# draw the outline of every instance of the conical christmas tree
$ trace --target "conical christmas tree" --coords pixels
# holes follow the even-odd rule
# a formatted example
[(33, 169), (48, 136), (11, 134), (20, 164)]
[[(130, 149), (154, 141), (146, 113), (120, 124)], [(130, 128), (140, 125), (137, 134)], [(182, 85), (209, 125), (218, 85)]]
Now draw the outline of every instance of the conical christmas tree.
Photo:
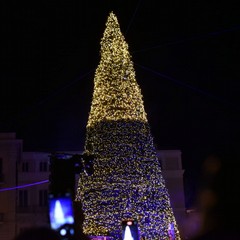
[[(101, 44), (101, 58), (100, 63), (96, 70), (94, 82), (94, 92), (86, 132), (85, 152), (96, 156), (94, 163), (94, 174), (90, 176), (80, 174), (76, 201), (81, 201), (84, 215), (83, 230), (85, 234), (97, 236), (105, 235), (112, 236), (114, 240), (122, 239), (122, 221), (128, 219), (135, 219), (138, 223), (140, 236), (148, 240), (180, 239), (176, 222), (170, 204), (169, 195), (162, 176), (161, 167), (157, 157), (144, 108), (141, 91), (135, 79), (135, 72), (127, 44), (121, 32), (116, 16), (111, 12), (108, 18)], [(176, 238), (170, 238), (169, 226)]]

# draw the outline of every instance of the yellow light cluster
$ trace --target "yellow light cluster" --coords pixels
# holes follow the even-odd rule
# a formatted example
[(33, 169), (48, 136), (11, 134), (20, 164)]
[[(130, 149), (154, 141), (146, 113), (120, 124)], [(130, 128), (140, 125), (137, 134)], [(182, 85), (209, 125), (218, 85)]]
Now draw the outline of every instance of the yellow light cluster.
[(116, 16), (112, 12), (108, 19), (105, 32), (101, 42), (101, 60), (96, 72), (94, 83), (94, 91), (87, 129), (85, 145), (85, 151), (96, 156), (94, 164), (94, 174), (90, 176), (80, 175), (76, 201), (81, 201), (84, 214), (83, 230), (85, 234), (94, 236), (109, 235), (115, 240), (122, 240), (121, 221), (128, 219), (137, 219), (141, 236), (145, 236), (145, 240), (169, 240), (168, 228), (170, 223), (174, 226), (176, 240), (180, 239), (178, 230), (170, 203), (169, 197), (162, 174), (160, 164), (157, 157), (143, 104), (141, 92), (135, 78), (135, 74), (126, 43), (120, 31)]
[(106, 24), (106, 28), (101, 43), (101, 58), (99, 66), (96, 70), (94, 82), (94, 90), (91, 108), (87, 127), (93, 126), (97, 122), (104, 120), (114, 120), (124, 119), (132, 120), (147, 121), (146, 114), (144, 108), (141, 91), (136, 81), (134, 67), (128, 50), (128, 46), (121, 32), (116, 16), (111, 12)]

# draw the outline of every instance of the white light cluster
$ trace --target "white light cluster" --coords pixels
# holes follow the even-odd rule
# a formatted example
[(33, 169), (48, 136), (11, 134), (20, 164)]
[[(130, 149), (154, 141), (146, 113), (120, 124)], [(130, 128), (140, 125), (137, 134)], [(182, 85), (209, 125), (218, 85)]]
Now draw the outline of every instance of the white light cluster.
[(135, 78), (135, 74), (128, 48), (120, 29), (116, 16), (110, 13), (101, 43), (101, 61), (95, 73), (93, 98), (87, 128), (87, 132), (84, 150), (97, 156), (94, 163), (94, 174), (90, 176), (82, 174), (80, 176), (76, 200), (82, 202), (84, 217), (83, 229), (85, 234), (97, 236), (108, 235), (113, 236), (115, 240), (122, 240), (121, 225), (122, 220), (131, 219), (137, 219), (141, 235), (147, 240), (169, 240), (168, 227), (171, 223), (176, 236), (175, 240), (179, 240), (180, 238), (176, 222), (170, 204), (169, 196), (162, 176), (161, 167), (157, 157), (143, 103), (141, 92)]

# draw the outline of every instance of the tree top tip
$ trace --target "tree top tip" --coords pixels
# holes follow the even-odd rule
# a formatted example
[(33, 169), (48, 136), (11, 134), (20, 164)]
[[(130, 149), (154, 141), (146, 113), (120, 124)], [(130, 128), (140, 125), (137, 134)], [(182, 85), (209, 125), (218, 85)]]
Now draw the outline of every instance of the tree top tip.
[(109, 17), (116, 17), (116, 16), (112, 10), (109, 15)]

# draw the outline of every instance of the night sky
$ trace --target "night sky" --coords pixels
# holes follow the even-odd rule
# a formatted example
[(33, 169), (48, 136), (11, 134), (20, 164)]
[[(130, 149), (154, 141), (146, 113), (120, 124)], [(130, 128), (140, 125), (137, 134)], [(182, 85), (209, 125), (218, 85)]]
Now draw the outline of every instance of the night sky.
[(232, 1), (197, 1), (187, 0), (183, 1), (135, 0), (87, 0), (75, 1), (71, 0), (29, 2), (19, 1), (1, 2), (1, 65), (0, 74), (1, 80), (0, 131), (15, 131), (19, 139), (24, 139), (24, 151), (82, 150), (84, 145), (85, 131), (93, 89), (94, 72), (100, 60), (100, 41), (104, 31), (106, 20), (111, 10), (118, 18), (122, 32), (128, 44), (135, 68), (137, 81), (142, 91), (145, 107), (155, 143), (159, 149), (178, 149), (182, 151), (183, 167), (185, 171), (186, 191), (193, 192), (187, 196), (190, 202), (201, 171), (202, 162), (211, 154), (223, 154), (234, 167), (239, 159), (240, 107), (239, 88), (240, 73), (239, 69), (240, 49), (240, 19), (237, 4)]

